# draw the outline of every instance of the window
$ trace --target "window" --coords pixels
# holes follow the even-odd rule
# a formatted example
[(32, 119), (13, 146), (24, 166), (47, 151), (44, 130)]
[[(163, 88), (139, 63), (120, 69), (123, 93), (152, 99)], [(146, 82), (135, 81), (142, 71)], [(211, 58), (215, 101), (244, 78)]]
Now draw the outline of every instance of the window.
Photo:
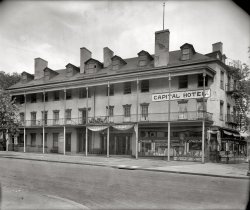
[(54, 110), (53, 113), (54, 117), (53, 115), (53, 120), (54, 124), (59, 124), (59, 110)]
[(36, 112), (31, 112), (31, 125), (36, 125)]
[(32, 94), (30, 95), (31, 99), (31, 103), (36, 103), (37, 99), (36, 98), (36, 94)]
[(19, 100), (20, 104), (24, 104), (25, 100), (25, 99), (24, 95), (20, 95), (19, 98)]
[(24, 123), (24, 118), (25, 116), (23, 112), (21, 112), (20, 115), (20, 121), (23, 126)]
[(58, 142), (59, 134), (57, 133), (53, 133), (53, 148), (58, 148)]
[(224, 73), (225, 72), (221, 71), (220, 76), (220, 88), (224, 90)]
[(223, 110), (224, 106), (224, 102), (222, 101), (220, 101), (220, 120), (223, 120), (223, 116), (224, 112)]
[(58, 101), (59, 99), (59, 91), (55, 91), (54, 94), (54, 101)]
[(197, 101), (197, 105), (198, 117), (199, 119), (203, 118), (203, 111), (207, 112), (205, 111), (207, 111), (207, 104), (206, 100), (204, 104), (205, 108), (204, 110), (203, 107), (203, 102), (204, 101), (201, 100)]
[(148, 116), (148, 108), (149, 104), (141, 104), (141, 114), (142, 118), (145, 118), (145, 120)]
[(106, 110), (107, 110), (107, 114), (109, 117), (113, 117), (114, 115), (114, 106), (110, 106), (108, 107), (107, 105)]
[[(80, 88), (79, 91), (79, 98), (87, 98), (87, 88)], [(90, 92), (90, 88), (88, 88), (88, 98), (92, 97), (91, 96)]]
[(182, 60), (189, 60), (190, 58), (190, 49), (183, 49), (182, 52)]
[(139, 66), (146, 66), (147, 65), (147, 61), (145, 60), (139, 60)]
[(43, 112), (42, 110), (42, 120), (44, 123), (44, 125), (47, 125), (48, 111)]
[(31, 147), (35, 147), (36, 145), (36, 133), (32, 133), (30, 134), (31, 136)]
[(124, 85), (124, 94), (130, 94), (131, 92), (131, 82), (125, 82)]
[[(111, 84), (109, 90), (109, 96), (113, 96), (114, 94), (114, 84)], [(106, 94), (108, 97), (108, 86), (107, 88)]]
[(66, 90), (66, 100), (68, 100), (72, 99), (72, 91), (70, 90)]
[(186, 75), (184, 76), (179, 76), (179, 88), (188, 88), (188, 76)]
[(144, 80), (142, 81), (141, 82), (141, 92), (149, 92), (149, 80)]
[(180, 102), (178, 103), (179, 109), (179, 113), (178, 118), (181, 119), (187, 119), (187, 102)]
[(130, 117), (131, 115), (131, 111), (130, 113), (131, 109), (131, 105), (125, 105), (123, 106), (124, 108), (124, 117)]
[(43, 93), (46, 95), (43, 95), (42, 93), (42, 102), (44, 102), (44, 98), (45, 98), (45, 102), (48, 102), (48, 92)]
[(65, 116), (66, 120), (71, 120), (71, 109), (66, 109), (65, 112)]
[[(200, 74), (198, 76), (198, 87), (203, 87), (203, 76), (204, 75)], [(205, 79), (205, 85), (207, 88), (208, 84), (208, 77), (206, 74)]]

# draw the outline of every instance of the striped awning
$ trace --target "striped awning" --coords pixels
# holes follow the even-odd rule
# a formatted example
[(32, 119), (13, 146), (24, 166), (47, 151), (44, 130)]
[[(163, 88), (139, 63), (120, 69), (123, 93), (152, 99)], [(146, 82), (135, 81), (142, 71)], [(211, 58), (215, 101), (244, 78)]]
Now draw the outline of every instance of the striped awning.
[(112, 127), (118, 130), (128, 130), (134, 127), (134, 124), (123, 124), (121, 125), (112, 125)]
[(97, 125), (95, 126), (88, 126), (87, 128), (92, 131), (95, 132), (101, 131), (106, 129), (109, 127), (107, 126)]

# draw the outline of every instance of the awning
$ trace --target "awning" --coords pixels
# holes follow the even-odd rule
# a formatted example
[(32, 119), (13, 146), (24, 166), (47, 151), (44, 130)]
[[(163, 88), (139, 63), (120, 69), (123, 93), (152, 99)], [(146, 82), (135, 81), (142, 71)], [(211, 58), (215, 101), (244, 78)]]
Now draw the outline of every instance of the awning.
[(122, 125), (112, 125), (112, 127), (118, 130), (128, 130), (134, 127), (134, 124), (124, 124)]
[(87, 128), (92, 131), (96, 132), (104, 130), (108, 128), (108, 126), (103, 126), (99, 125), (101, 126), (88, 126)]
[[(224, 134), (229, 135), (233, 135), (233, 133), (223, 130)], [(236, 135), (235, 133), (234, 135)]]

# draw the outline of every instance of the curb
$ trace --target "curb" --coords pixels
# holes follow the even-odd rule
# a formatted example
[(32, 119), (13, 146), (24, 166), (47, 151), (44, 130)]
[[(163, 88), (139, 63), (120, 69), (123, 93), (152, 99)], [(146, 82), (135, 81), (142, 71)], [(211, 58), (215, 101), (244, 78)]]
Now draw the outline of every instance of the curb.
[(46, 160), (30, 158), (14, 157), (2, 156), (1, 158), (15, 159), (26, 160), (39, 161), (57, 163), (64, 163), (71, 164), (82, 165), (97, 166), (114, 168), (118, 169), (135, 170), (147, 171), (158, 172), (170, 173), (181, 174), (193, 175), (200, 176), (216, 177), (225, 178), (240, 179), (249, 180), (249, 177), (230, 176), (224, 175), (208, 174), (200, 173), (188, 172), (178, 171), (162, 170), (146, 168), (142, 168), (139, 166), (135, 166), (117, 165), (109, 165), (98, 163), (79, 162), (58, 161), (56, 160)]

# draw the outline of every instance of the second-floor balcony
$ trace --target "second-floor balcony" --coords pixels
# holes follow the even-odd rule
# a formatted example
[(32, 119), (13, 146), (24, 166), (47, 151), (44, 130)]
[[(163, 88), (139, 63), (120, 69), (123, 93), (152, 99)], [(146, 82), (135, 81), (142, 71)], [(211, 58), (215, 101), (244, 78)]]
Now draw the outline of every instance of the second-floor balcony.
[(237, 116), (233, 114), (226, 114), (225, 117), (225, 121), (226, 123), (230, 123), (237, 124)]
[(116, 123), (118, 124), (125, 123), (148, 122), (165, 122), (172, 121), (170, 122), (187, 121), (200, 121), (204, 119), (206, 121), (212, 121), (212, 113), (205, 112), (201, 111), (191, 111), (187, 112), (171, 112), (169, 117), (169, 113), (158, 113), (138, 114), (140, 115), (133, 114), (126, 116), (122, 115), (106, 116), (98, 116), (85, 118), (79, 117), (81, 118), (66, 118), (68, 119), (62, 118), (57, 119), (35, 120), (30, 120), (22, 121), (21, 124), (22, 127), (43, 127), (41, 126), (50, 127), (54, 127), (68, 125), (74, 126), (75, 125), (84, 125), (88, 124), (89, 125), (112, 124)]
[(227, 93), (231, 93), (237, 90), (238, 88), (238, 87), (237, 83), (231, 82), (233, 83), (227, 83), (225, 86), (225, 90)]

